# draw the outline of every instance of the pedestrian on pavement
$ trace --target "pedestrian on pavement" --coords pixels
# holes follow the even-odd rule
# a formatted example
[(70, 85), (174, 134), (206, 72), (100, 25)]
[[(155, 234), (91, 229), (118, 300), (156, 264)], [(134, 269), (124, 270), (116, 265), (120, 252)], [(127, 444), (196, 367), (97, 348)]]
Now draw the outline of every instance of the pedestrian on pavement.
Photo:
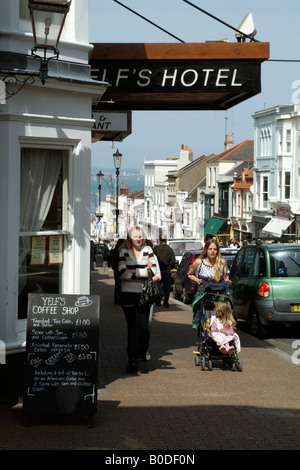
[[(209, 280), (213, 280), (218, 282), (222, 280), (226, 281), (230, 280), (227, 274), (227, 263), (225, 258), (221, 257), (221, 254), (218, 242), (212, 238), (207, 240), (203, 249), (199, 257), (197, 258), (189, 269), (187, 275), (190, 279), (198, 284), (200, 287), (203, 279)], [(195, 296), (199, 295), (197, 292)]]
[(124, 312), (127, 325), (127, 343), (128, 365), (125, 373), (136, 373), (139, 369), (141, 373), (147, 373), (148, 371), (146, 360), (146, 356), (148, 344), (148, 323), (150, 311), (150, 306), (139, 306), (139, 299), (145, 281), (148, 277), (148, 267), (155, 277), (156, 269), (154, 254), (152, 248), (146, 245), (146, 237), (142, 229), (138, 227), (132, 227), (129, 231), (126, 239), (120, 247), (119, 254), (119, 263), (118, 267), (121, 284), (120, 304)]
[[(202, 287), (203, 281), (214, 281), (218, 282), (223, 281), (229, 281), (229, 278), (227, 274), (227, 262), (221, 255), (220, 248), (217, 240), (213, 238), (208, 238), (200, 255), (193, 263), (189, 269), (187, 275), (190, 279), (198, 284), (198, 288), (195, 295), (195, 299), (204, 292), (204, 287)], [(195, 324), (199, 324), (198, 320), (195, 322), (195, 318), (201, 317), (202, 313), (202, 308), (200, 308), (199, 312), (194, 312), (194, 316), (193, 321)], [(198, 328), (198, 336), (197, 345), (199, 349), (200, 341), (199, 325)]]
[[(167, 308), (169, 307), (169, 298), (171, 290), (171, 269), (175, 267), (176, 263), (175, 255), (173, 250), (167, 243), (167, 237), (163, 233), (160, 237), (160, 244), (154, 248), (154, 253), (157, 257), (159, 263), (161, 274), (161, 281), (163, 285), (165, 294), (164, 301), (164, 307)], [(160, 305), (160, 302), (155, 305)]]

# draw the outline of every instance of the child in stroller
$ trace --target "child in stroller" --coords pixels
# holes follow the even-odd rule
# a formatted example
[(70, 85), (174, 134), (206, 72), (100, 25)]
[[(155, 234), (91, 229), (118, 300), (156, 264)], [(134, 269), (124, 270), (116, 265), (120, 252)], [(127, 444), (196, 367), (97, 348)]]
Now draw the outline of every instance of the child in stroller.
[[(240, 345), (240, 341), (239, 337), (233, 328), (237, 324), (232, 314), (230, 305), (227, 300), (214, 301), (216, 316), (213, 320), (211, 326), (211, 333), (212, 339), (216, 342), (219, 347), (220, 352), (224, 354), (232, 355), (235, 349), (238, 354), (241, 350)], [(235, 346), (232, 345), (233, 342)]]
[(242, 365), (238, 357), (240, 350), (240, 339), (233, 329), (236, 323), (232, 315), (233, 301), (230, 295), (229, 282), (218, 283), (209, 281), (203, 281), (202, 291), (193, 302), (192, 307), (194, 312), (193, 321), (193, 328), (198, 329), (198, 348), (195, 352), (195, 364), (200, 365), (203, 371), (207, 365), (209, 370), (212, 370), (212, 361), (222, 360), (223, 365), (226, 369), (237, 370), (242, 370)]

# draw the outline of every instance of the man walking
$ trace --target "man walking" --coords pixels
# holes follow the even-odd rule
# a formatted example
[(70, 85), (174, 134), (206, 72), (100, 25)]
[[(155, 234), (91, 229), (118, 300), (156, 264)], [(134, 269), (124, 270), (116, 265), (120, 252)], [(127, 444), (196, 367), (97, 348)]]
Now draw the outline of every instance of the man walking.
[[(160, 244), (153, 249), (154, 253), (157, 257), (160, 266), (161, 274), (161, 281), (163, 285), (165, 293), (164, 302), (164, 307), (167, 308), (169, 307), (169, 297), (171, 289), (171, 269), (175, 267), (176, 263), (175, 255), (173, 250), (167, 243), (167, 237), (164, 235), (160, 235)], [(161, 305), (159, 303), (155, 305)]]

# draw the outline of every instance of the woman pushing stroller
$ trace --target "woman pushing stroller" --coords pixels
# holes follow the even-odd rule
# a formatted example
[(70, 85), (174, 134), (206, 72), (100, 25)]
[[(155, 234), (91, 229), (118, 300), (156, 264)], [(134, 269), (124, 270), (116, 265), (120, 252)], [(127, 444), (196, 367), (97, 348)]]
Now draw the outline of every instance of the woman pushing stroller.
[[(226, 282), (226, 288), (229, 292), (229, 278), (227, 274), (227, 262), (221, 255), (219, 246), (215, 238), (209, 238), (206, 242), (204, 247), (200, 255), (191, 266), (187, 274), (190, 279), (198, 284), (198, 288), (195, 295), (195, 299), (204, 293), (209, 282), (217, 283)], [(200, 308), (194, 313), (193, 324), (194, 322), (194, 329), (198, 327), (202, 311), (202, 304), (200, 304)]]
[[(198, 258), (194, 262), (190, 268), (187, 275), (190, 279), (198, 284), (198, 286), (201, 286), (203, 279), (209, 280), (213, 280), (217, 282), (224, 281), (229, 281), (229, 278), (227, 274), (227, 263), (225, 259), (221, 255), (219, 246), (216, 240), (210, 237), (206, 242), (203, 250)], [(199, 294), (197, 292), (196, 296)]]
[(219, 246), (215, 239), (208, 239), (201, 254), (192, 265), (188, 273), (189, 277), (198, 284), (198, 289), (193, 304), (193, 328), (197, 329), (198, 335), (198, 348), (194, 352), (196, 355), (195, 359), (196, 365), (202, 365), (203, 371), (206, 364), (210, 370), (212, 367), (212, 360), (217, 360), (225, 356), (229, 357), (232, 369), (243, 369), (237, 355), (240, 350), (240, 340), (234, 329), (236, 322), (232, 314), (233, 302), (231, 295), (230, 283), (227, 271), (227, 264), (225, 259), (221, 256)]

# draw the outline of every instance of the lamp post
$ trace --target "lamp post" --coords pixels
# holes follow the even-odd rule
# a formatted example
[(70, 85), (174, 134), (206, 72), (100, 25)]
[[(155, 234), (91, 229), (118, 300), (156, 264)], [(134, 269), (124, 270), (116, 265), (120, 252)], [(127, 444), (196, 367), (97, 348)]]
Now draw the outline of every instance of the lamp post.
[[(44, 86), (45, 80), (48, 76), (48, 63), (52, 58), (57, 60), (59, 56), (58, 45), (67, 14), (69, 12), (71, 1), (61, 0), (29, 0), (28, 5), (30, 12), (33, 33), (34, 45), (32, 49), (32, 55), (39, 58), (40, 62), (40, 78)], [(38, 50), (44, 51), (42, 56), (38, 54)], [(50, 52), (52, 55), (48, 55)]]
[(118, 223), (119, 215), (118, 201), (119, 189), (119, 171), (121, 167), (122, 155), (117, 148), (117, 153), (113, 154), (114, 164), (116, 171), (116, 234), (117, 240), (119, 237), (119, 221)]
[[(99, 173), (97, 173), (98, 189), (98, 211), (96, 214), (97, 218), (98, 216), (99, 230), (99, 235), (100, 235), (100, 220), (102, 215), (101, 212), (101, 189), (103, 181), (104, 174), (99, 169)], [(99, 236), (98, 235), (99, 242), (101, 237)]]
[(200, 196), (201, 214), (201, 230), (200, 232), (204, 240), (204, 235), (205, 217), (205, 192), (203, 191), (201, 191)]

